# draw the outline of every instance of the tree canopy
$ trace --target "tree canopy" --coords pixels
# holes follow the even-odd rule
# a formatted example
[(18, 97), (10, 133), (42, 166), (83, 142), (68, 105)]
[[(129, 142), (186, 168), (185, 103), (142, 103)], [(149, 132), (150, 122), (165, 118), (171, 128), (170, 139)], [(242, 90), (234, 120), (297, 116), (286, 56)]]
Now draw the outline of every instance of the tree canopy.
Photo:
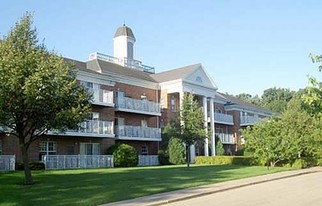
[(189, 167), (190, 159), (189, 161), (190, 153), (190, 146), (194, 144), (197, 141), (202, 141), (206, 138), (207, 138), (208, 133), (204, 124), (204, 117), (200, 107), (199, 108), (198, 102), (194, 99), (194, 95), (189, 93), (184, 93), (184, 95), (180, 111), (178, 122), (180, 122), (178, 138), (185, 144), (186, 148), (186, 162), (188, 167)]
[(321, 130), (322, 128), (319, 120), (309, 115), (303, 108), (302, 103), (298, 98), (294, 98), (289, 103), (286, 110), (277, 118), (266, 121), (260, 124), (257, 124), (252, 127), (249, 127), (242, 131), (246, 142), (246, 150), (262, 164), (268, 163), (272, 166), (278, 163), (283, 164), (293, 164), (297, 159), (308, 158), (315, 160), (321, 157), (321, 148), (320, 143), (322, 139)]
[(282, 88), (278, 88), (274, 87), (274, 88), (265, 89), (261, 97), (258, 97), (258, 95), (253, 96), (249, 94), (243, 93), (234, 96), (242, 100), (268, 109), (274, 112), (280, 113), (284, 111), (286, 108), (288, 103), (296, 93), (295, 91), (290, 91), (290, 89)]
[(7, 134), (19, 138), (19, 143), (23, 159), (25, 171), (25, 184), (32, 184), (32, 178), (28, 163), (28, 148), (32, 142), (49, 131), (57, 131), (62, 132), (68, 129), (73, 129), (77, 128), (79, 123), (89, 116), (91, 96), (86, 90), (77, 83), (76, 76), (76, 71), (73, 66), (65, 62), (63, 58), (57, 55), (52, 51), (48, 51), (43, 43), (39, 43), (36, 29), (32, 27), (32, 16), (26, 13), (0, 42), (0, 75), (0, 106), (0, 125), (5, 126)]

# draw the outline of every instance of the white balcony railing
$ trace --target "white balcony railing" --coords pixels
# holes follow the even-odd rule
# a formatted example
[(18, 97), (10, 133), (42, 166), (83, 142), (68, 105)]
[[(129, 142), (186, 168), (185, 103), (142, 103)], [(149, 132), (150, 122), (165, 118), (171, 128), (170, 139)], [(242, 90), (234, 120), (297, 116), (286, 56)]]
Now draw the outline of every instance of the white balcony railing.
[(0, 155), (0, 171), (11, 171), (15, 170), (15, 155)]
[(138, 126), (129, 126), (125, 125), (123, 126), (116, 126), (116, 132), (115, 130), (116, 138), (118, 139), (137, 140), (144, 140), (157, 141), (161, 141), (161, 129), (159, 128), (144, 127)]
[(243, 126), (251, 125), (253, 124), (262, 121), (260, 120), (262, 119), (257, 116), (241, 116), (240, 119), (240, 125)]
[(100, 89), (92, 89), (92, 88), (88, 90), (93, 94), (93, 102), (91, 103), (98, 105), (109, 106), (114, 107), (113, 95), (113, 91), (106, 90)]
[(232, 125), (234, 124), (233, 120), (233, 116), (231, 115), (220, 113), (215, 112), (215, 123), (219, 123), (224, 124)]
[(108, 55), (97, 52), (95, 52), (91, 54), (90, 53), (89, 60), (98, 59), (108, 62), (119, 64), (120, 62), (120, 60), (118, 58)]
[(221, 133), (216, 133), (216, 134), (220, 139), (223, 144), (235, 144), (235, 139), (233, 134)]
[(155, 68), (153, 67), (142, 64), (142, 62), (138, 60), (131, 59), (124, 57), (124, 59), (122, 58), (118, 58), (108, 55), (97, 52), (90, 54), (89, 59), (90, 60), (97, 59), (117, 64), (142, 71), (144, 72), (151, 73), (155, 73)]
[(43, 157), (42, 155), (42, 160), (45, 165), (45, 169), (67, 169), (86, 168), (102, 168), (113, 167), (113, 156), (111, 155), (44, 155)]
[(159, 165), (158, 155), (139, 155), (138, 158), (138, 166), (152, 166)]
[(138, 60), (130, 59), (125, 57), (124, 59), (124, 63), (126, 67), (137, 69), (142, 71), (145, 72), (154, 74), (155, 72), (155, 68), (153, 67), (142, 64), (142, 62)]
[(128, 112), (139, 113), (144, 114), (161, 116), (160, 104), (150, 101), (146, 100), (142, 100), (134, 99), (126, 97), (121, 97), (123, 98), (116, 98), (116, 109), (120, 111), (124, 111)]
[(87, 120), (87, 121), (81, 123), (79, 129), (75, 130), (70, 130), (66, 132), (67, 135), (84, 136), (93, 136), (110, 137), (114, 137), (114, 125), (113, 121), (92, 120), (91, 120)]

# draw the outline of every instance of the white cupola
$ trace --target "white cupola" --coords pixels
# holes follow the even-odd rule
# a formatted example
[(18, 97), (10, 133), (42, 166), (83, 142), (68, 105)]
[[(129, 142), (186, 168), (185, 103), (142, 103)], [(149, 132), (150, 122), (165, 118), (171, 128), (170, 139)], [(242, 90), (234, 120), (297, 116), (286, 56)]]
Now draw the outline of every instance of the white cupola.
[(126, 63), (129, 59), (130, 61), (134, 59), (134, 48), (135, 38), (133, 33), (131, 29), (124, 24), (122, 25), (124, 26), (119, 27), (116, 32), (113, 39), (113, 48), (114, 54), (112, 55), (120, 60), (120, 61)]

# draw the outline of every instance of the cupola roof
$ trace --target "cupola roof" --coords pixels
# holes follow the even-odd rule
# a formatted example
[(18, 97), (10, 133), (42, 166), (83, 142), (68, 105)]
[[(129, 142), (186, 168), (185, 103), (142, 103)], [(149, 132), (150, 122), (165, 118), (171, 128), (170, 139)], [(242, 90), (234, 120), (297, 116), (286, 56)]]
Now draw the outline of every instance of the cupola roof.
[(114, 36), (114, 38), (118, 37), (119, 36), (126, 36), (131, 37), (135, 40), (134, 34), (133, 33), (131, 29), (132, 28), (130, 28), (124, 24), (122, 25), (124, 26), (119, 27), (116, 32)]

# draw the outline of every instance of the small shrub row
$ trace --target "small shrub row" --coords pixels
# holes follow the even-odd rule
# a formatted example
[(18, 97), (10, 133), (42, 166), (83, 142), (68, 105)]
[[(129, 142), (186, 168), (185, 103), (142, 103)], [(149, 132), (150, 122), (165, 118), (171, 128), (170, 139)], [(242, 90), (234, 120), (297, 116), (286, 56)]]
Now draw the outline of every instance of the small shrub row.
[(195, 163), (198, 164), (202, 164), (221, 165), (242, 165), (247, 166), (252, 165), (253, 161), (254, 160), (250, 157), (236, 156), (213, 156), (209, 157), (205, 156), (199, 156), (195, 158)]
[[(30, 169), (33, 170), (44, 170), (45, 168), (45, 166), (43, 162), (30, 162), (29, 165)], [(24, 170), (24, 164), (22, 163), (15, 163), (15, 170)]]

